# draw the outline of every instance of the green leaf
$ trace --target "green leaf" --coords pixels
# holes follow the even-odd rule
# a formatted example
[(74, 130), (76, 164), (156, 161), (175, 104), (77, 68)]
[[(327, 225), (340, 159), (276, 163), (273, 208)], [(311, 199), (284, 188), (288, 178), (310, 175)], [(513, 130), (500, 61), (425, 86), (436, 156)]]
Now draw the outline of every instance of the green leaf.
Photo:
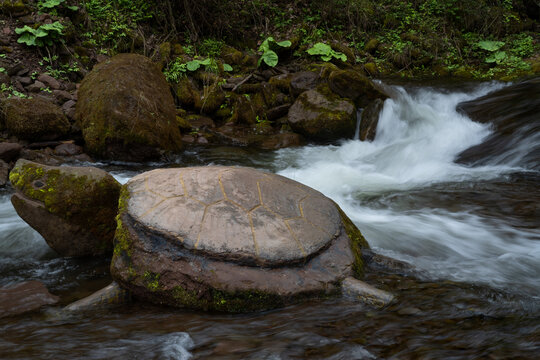
[(26, 44), (28, 46), (33, 46), (37, 45), (36, 42), (36, 37), (35, 35), (31, 33), (25, 32), (18, 38), (17, 42)]
[(270, 42), (275, 42), (274, 38), (272, 37), (267, 37), (260, 46), (259, 49), (259, 51), (264, 52), (270, 50)]
[(477, 44), (480, 48), (488, 51), (493, 52), (498, 50), (503, 46), (505, 45), (505, 42), (499, 41), (479, 41)]
[(78, 6), (67, 6), (67, 10), (68, 9), (72, 11), (76, 11), (80, 9), (79, 8)]
[(35, 30), (27, 25), (26, 25), (22, 28), (16, 28), (15, 31), (16, 34), (29, 33), (34, 34), (35, 32)]
[(290, 47), (292, 45), (291, 41), (287, 40), (279, 42), (276, 43), (276, 44), (281, 47)]
[(202, 65), (208, 66), (212, 64), (212, 60), (209, 58), (207, 58), (201, 61), (202, 60), (194, 60), (196, 61), (200, 61), (198, 62)]
[(307, 50), (308, 54), (313, 55), (322, 55), (329, 56), (332, 50), (332, 49), (329, 45), (322, 43), (318, 42), (320, 43), (313, 44), (315, 45), (311, 48)]
[(486, 58), (485, 61), (487, 63), (499, 63), (505, 60), (507, 56), (506, 52), (502, 51), (499, 51), (495, 53)]
[(199, 69), (201, 65), (201, 62), (198, 60), (192, 60), (186, 64), (187, 70), (191, 71), (195, 71)]
[(331, 56), (321, 55), (321, 59), (324, 61), (329, 61), (333, 58)]
[(278, 63), (278, 56), (274, 51), (270, 50), (264, 52), (261, 58), (267, 65), (271, 67), (275, 67)]
[(233, 71), (233, 69), (231, 65), (224, 63), (223, 66), (223, 70), (227, 72), (229, 72)]
[(340, 52), (333, 52), (332, 56), (333, 55), (336, 58), (342, 60), (344, 62), (348, 61), (347, 60), (347, 56), (344, 54)]

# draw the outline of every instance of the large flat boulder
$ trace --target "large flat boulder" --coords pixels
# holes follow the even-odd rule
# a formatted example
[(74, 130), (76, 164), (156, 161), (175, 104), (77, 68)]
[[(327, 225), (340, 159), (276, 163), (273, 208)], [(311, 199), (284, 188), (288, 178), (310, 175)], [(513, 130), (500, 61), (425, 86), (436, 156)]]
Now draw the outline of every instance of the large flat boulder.
[(174, 101), (164, 76), (150, 59), (136, 54), (120, 54), (97, 65), (84, 79), (79, 90), (75, 117), (82, 131), (88, 152), (98, 157), (139, 161), (144, 161), (158, 158), (164, 150), (174, 152), (181, 150), (181, 135), (176, 122)]
[(112, 249), (112, 241), (116, 225), (115, 219), (119, 194), (121, 185), (108, 173), (100, 169), (92, 167), (63, 167), (48, 166), (21, 159), (19, 159), (10, 174), (10, 181), (17, 191), (12, 197), (11, 201), (20, 217), (41, 234), (52, 248), (62, 256), (80, 256), (99, 255), (109, 253)]

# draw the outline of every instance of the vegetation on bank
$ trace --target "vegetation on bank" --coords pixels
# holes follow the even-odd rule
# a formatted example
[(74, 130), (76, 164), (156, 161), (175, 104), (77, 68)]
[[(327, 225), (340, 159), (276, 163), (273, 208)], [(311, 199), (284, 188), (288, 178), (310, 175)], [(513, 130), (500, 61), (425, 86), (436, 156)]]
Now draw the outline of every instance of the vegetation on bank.
[[(175, 80), (184, 73), (197, 70), (201, 66), (211, 69), (234, 70), (226, 61), (217, 62), (229, 45), (247, 54), (260, 55), (259, 66), (274, 66), (282, 61), (314, 60), (344, 62), (350, 65), (363, 65), (369, 74), (381, 76), (426, 77), (455, 76), (486, 79), (493, 78), (511, 79), (540, 71), (539, 15), (540, 9), (534, 0), (428, 0), (418, 1), (326, 0), (304, 1), (263, 0), (239, 1), (208, 0), (190, 1), (160, 0), (80, 0), (12, 0), (0, 2), (0, 11), (5, 15), (40, 13), (35, 22), (26, 15), (18, 19), (19, 26), (15, 29), (20, 43), (37, 48), (52, 72), (66, 77), (82, 68), (91, 68), (96, 55), (124, 52), (136, 52), (157, 58), (163, 43), (172, 44), (180, 58), (167, 56), (164, 64), (169, 80)], [(280, 44), (288, 44), (288, 52), (278, 48)], [(3, 51), (9, 56), (9, 49)]]

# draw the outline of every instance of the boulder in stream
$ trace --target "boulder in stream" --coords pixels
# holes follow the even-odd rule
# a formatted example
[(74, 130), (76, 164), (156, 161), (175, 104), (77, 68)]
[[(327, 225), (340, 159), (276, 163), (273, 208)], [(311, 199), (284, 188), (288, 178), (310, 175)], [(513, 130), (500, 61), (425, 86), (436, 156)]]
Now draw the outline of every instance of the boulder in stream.
[(123, 187), (119, 205), (120, 211), (111, 268), (113, 279), (136, 296), (154, 303), (205, 310), (240, 312), (269, 309), (300, 301), (307, 298), (332, 296), (344, 290), (353, 297), (377, 306), (384, 306), (394, 299), (391, 294), (366, 285), (352, 276), (362, 277), (363, 271), (362, 249), (369, 247), (360, 232), (335, 203), (317, 191), (287, 178), (249, 168), (212, 166), (173, 169), (158, 169), (141, 174), (133, 178)]
[(162, 151), (175, 152), (181, 150), (181, 135), (176, 122), (175, 107), (172, 95), (164, 76), (155, 64), (148, 58), (135, 54), (120, 54), (97, 65), (84, 79), (79, 89), (75, 117), (82, 131), (87, 151), (94, 155), (117, 160), (144, 161), (159, 158)]
[(112, 250), (112, 241), (114, 234), (118, 200), (121, 185), (108, 173), (100, 169), (92, 167), (63, 167), (48, 166), (21, 159), (19, 159), (10, 174), (10, 181), (17, 191), (12, 197), (11, 201), (20, 217), (41, 234), (49, 245), (62, 256), (79, 256), (100, 255), (108, 253)]
[(335, 93), (339, 95), (353, 100), (357, 106), (362, 107), (366, 106), (375, 99), (379, 99), (383, 100), (388, 98), (371, 80), (359, 72), (352, 70), (335, 70), (330, 75), (328, 81), (330, 89)]
[(336, 140), (342, 138), (352, 138), (355, 132), (356, 122), (356, 112), (354, 104), (351, 100), (343, 98), (330, 92), (327, 87), (320, 87), (317, 89), (306, 91), (301, 94), (290, 108), (288, 114), (288, 122), (293, 130), (299, 133), (309, 140), (313, 140), (323, 142)]

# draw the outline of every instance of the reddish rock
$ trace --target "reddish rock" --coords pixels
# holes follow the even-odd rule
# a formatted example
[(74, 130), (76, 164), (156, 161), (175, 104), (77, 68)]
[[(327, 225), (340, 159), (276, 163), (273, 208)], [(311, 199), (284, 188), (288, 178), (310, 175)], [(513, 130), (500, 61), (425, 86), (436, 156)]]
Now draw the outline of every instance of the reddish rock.
[(46, 305), (52, 305), (57, 303), (59, 299), (57, 296), (50, 294), (45, 285), (38, 281), (29, 281), (6, 287), (0, 288), (0, 318), (4, 317), (17, 315), (37, 310)]

